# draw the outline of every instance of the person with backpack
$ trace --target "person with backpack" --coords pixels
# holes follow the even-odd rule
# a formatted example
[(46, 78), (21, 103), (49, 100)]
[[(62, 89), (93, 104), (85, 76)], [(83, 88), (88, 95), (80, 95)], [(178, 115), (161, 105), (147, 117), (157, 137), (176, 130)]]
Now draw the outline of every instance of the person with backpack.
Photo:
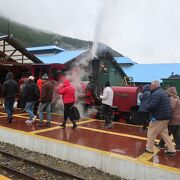
[(71, 121), (73, 125), (72, 129), (73, 128), (74, 130), (77, 126), (76, 122), (74, 118), (71, 113), (71, 108), (73, 108), (75, 101), (75, 89), (71, 84), (69, 80), (65, 79), (63, 82), (63, 84), (59, 87), (58, 92), (58, 93), (63, 96), (62, 97), (64, 105), (64, 120), (62, 124), (59, 126), (63, 126), (61, 127), (66, 128), (66, 123), (68, 119), (68, 117)]
[(36, 79), (32, 76), (29, 76), (28, 78), (28, 82), (26, 86), (25, 85), (24, 93), (24, 97), (26, 97), (26, 102), (25, 109), (28, 114), (29, 114), (29, 119), (25, 122), (27, 123), (31, 123), (35, 121), (36, 120), (36, 116), (33, 111), (34, 106), (37, 101), (38, 101), (40, 94), (39, 89), (36, 83), (34, 83), (34, 79)]
[[(170, 121), (169, 122), (168, 127), (169, 135), (173, 135), (174, 140), (176, 145), (176, 150), (180, 150), (180, 100), (178, 94), (177, 96), (177, 91), (175, 87), (169, 87), (166, 91), (170, 98), (171, 107), (172, 109), (172, 117)], [(164, 140), (162, 138), (159, 143), (154, 145), (159, 148), (164, 148), (165, 144)]]

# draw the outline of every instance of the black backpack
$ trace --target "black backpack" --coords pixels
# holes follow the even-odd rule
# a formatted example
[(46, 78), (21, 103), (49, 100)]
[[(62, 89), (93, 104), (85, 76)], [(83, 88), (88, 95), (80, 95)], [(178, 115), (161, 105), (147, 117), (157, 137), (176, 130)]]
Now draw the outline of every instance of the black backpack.
[(72, 106), (70, 110), (71, 112), (72, 118), (75, 120), (79, 120), (80, 119), (80, 115), (79, 111), (76, 106)]

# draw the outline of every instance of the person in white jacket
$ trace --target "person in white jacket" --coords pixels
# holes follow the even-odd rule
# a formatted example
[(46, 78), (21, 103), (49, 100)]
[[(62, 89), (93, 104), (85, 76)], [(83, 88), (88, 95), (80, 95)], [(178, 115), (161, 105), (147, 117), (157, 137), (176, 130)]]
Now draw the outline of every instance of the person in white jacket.
[(112, 88), (110, 87), (110, 83), (108, 80), (105, 84), (105, 88), (104, 88), (102, 96), (101, 94), (100, 97), (102, 99), (103, 109), (103, 114), (105, 122), (105, 128), (111, 128), (112, 126), (112, 121), (109, 115), (110, 107), (112, 106), (113, 100), (113, 94), (114, 96)]

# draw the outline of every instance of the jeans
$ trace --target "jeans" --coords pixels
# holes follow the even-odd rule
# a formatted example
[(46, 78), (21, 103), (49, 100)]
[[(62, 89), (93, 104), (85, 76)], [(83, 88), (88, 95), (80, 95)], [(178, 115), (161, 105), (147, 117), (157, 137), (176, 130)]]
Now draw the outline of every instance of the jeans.
[(41, 103), (39, 104), (39, 108), (38, 109), (40, 122), (43, 122), (43, 111), (45, 108), (47, 115), (47, 122), (51, 122), (51, 103), (50, 102), (48, 103)]
[(25, 111), (26, 109), (26, 111), (29, 115), (29, 120), (33, 120), (32, 119), (35, 115), (34, 116), (33, 110), (35, 102), (33, 101), (31, 102), (26, 102)]
[(15, 98), (5, 98), (5, 110), (8, 116), (8, 120), (9, 119), (12, 117), (13, 113), (13, 108), (15, 100)]

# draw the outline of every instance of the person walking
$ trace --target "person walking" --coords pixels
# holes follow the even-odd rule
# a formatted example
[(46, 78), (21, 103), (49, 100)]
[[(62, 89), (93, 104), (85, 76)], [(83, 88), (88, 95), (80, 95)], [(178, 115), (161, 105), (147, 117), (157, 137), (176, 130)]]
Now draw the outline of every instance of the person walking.
[(147, 106), (147, 105), (149, 102), (151, 94), (150, 85), (151, 84), (147, 84), (143, 86), (143, 90), (141, 95), (139, 97), (140, 102), (139, 109), (139, 116), (140, 120), (143, 125), (143, 130), (145, 131), (149, 123), (149, 111), (146, 106)]
[(105, 88), (104, 88), (102, 96), (101, 94), (100, 97), (102, 99), (103, 109), (103, 114), (105, 122), (105, 128), (111, 128), (112, 126), (112, 119), (111, 119), (109, 114), (110, 112), (110, 107), (112, 106), (113, 100), (113, 94), (114, 96), (112, 88), (110, 87), (110, 83), (108, 80), (105, 84)]
[[(170, 100), (172, 111), (173, 114), (168, 126), (169, 135), (173, 135), (174, 140), (176, 145), (176, 150), (180, 150), (180, 100), (178, 94), (177, 96), (177, 91), (175, 87), (169, 87), (166, 91), (170, 98)], [(155, 144), (155, 146), (160, 148), (164, 148), (165, 144), (164, 140), (162, 138), (158, 144)]]
[(155, 152), (154, 151), (154, 142), (157, 136), (160, 134), (161, 138), (162, 137), (166, 144), (168, 149), (167, 150), (164, 154), (174, 156), (176, 153), (175, 147), (174, 147), (173, 143), (168, 134), (168, 123), (172, 116), (171, 107), (169, 98), (166, 92), (161, 88), (160, 89), (160, 85), (159, 81), (152, 81), (151, 86), (151, 91), (152, 91), (149, 103), (148, 102), (147, 109), (150, 111), (151, 115), (151, 119), (148, 130), (147, 135), (147, 137), (146, 152), (151, 153)]
[(47, 115), (47, 120), (46, 127), (50, 127), (51, 125), (51, 103), (53, 95), (53, 85), (48, 79), (48, 75), (46, 74), (45, 73), (42, 77), (42, 87), (41, 91), (40, 100), (38, 111), (39, 115), (39, 124), (37, 124), (38, 127), (42, 127), (43, 125), (43, 111), (45, 108)]
[(75, 89), (71, 84), (69, 80), (64, 80), (63, 84), (59, 87), (58, 92), (61, 96), (62, 95), (63, 102), (64, 106), (64, 120), (62, 124), (59, 126), (63, 126), (61, 127), (66, 128), (66, 123), (68, 118), (70, 119), (73, 125), (73, 129), (77, 127), (77, 125), (71, 113), (71, 109), (73, 106), (75, 102)]
[(4, 96), (4, 100), (5, 110), (7, 114), (7, 119), (9, 123), (12, 123), (13, 117), (13, 108), (15, 100), (16, 95), (18, 91), (18, 87), (17, 83), (13, 78), (13, 74), (12, 72), (8, 72), (6, 75), (6, 81), (3, 83), (1, 92), (2, 96), (3, 98)]
[(25, 109), (28, 114), (29, 114), (29, 119), (25, 122), (28, 123), (32, 123), (34, 120), (35, 122), (36, 116), (33, 111), (34, 106), (36, 102), (37, 100), (38, 102), (39, 96), (39, 91), (38, 87), (36, 83), (34, 83), (34, 79), (36, 79), (32, 76), (29, 76), (28, 78), (28, 82), (26, 86), (25, 87), (24, 91), (24, 95), (26, 98), (26, 104)]

